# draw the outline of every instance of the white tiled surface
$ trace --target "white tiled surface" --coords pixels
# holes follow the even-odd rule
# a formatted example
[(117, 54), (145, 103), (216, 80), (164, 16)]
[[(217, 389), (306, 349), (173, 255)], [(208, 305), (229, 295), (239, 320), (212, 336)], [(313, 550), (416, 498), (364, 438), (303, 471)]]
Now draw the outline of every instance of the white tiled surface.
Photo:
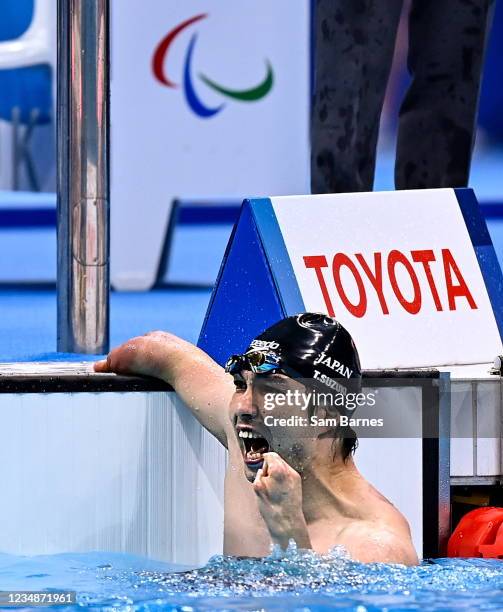
[(91, 375), (98, 376), (94, 371), (94, 362), (90, 361), (76, 362), (55, 362), (0, 362), (0, 377), (39, 376), (86, 376)]
[(501, 385), (490, 382), (484, 383), (482, 382), (477, 385), (477, 436), (476, 459), (476, 471), (477, 475), (491, 476), (498, 476), (502, 474), (501, 455), (502, 451), (501, 444), (501, 431), (502, 421), (501, 398)]
[(76, 394), (0, 394), (0, 426), (4, 436), (0, 449), (0, 477), (3, 487), (3, 502), (0, 506), (0, 551), (17, 554), (35, 554), (100, 550), (129, 552), (175, 563), (189, 564), (204, 563), (212, 555), (222, 552), (223, 500), (223, 477), (226, 459), (223, 447), (205, 431), (186, 410), (173, 393), (80, 393)]
[(470, 476), (474, 475), (474, 456), (472, 404), (472, 383), (456, 383), (455, 390), (451, 395), (451, 433), (450, 456), (451, 465), (450, 470), (451, 475), (462, 476)]
[(451, 476), (461, 477), (466, 476), (489, 477), (503, 475), (502, 454), (502, 431), (503, 415), (501, 397), (502, 391), (500, 378), (488, 376), (468, 382), (453, 380), (451, 386)]

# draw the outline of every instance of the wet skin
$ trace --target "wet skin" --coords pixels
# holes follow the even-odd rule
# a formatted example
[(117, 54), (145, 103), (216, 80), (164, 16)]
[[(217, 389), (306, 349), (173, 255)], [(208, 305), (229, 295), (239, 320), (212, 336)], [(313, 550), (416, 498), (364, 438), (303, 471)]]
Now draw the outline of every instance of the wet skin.
[[(172, 386), (194, 415), (229, 451), (228, 469), (225, 479), (225, 496), (224, 553), (238, 556), (263, 556), (269, 554), (272, 542), (285, 548), (291, 538), (301, 547), (325, 553), (335, 545), (344, 545), (353, 558), (365, 562), (377, 561), (415, 564), (418, 560), (411, 541), (408, 523), (397, 509), (362, 477), (351, 458), (344, 462), (338, 454), (333, 455), (333, 437), (325, 436), (326, 428), (310, 428), (309, 433), (294, 427), (267, 427), (264, 420), (269, 413), (263, 406), (264, 394), (295, 388), (299, 383), (281, 374), (265, 376), (245, 372), (237, 382), (207, 355), (195, 346), (165, 332), (155, 332), (133, 339), (112, 351), (106, 360), (95, 365), (96, 371), (150, 375), (163, 379)], [(304, 416), (299, 407), (274, 407), (274, 417), (291, 416), (295, 411)]]

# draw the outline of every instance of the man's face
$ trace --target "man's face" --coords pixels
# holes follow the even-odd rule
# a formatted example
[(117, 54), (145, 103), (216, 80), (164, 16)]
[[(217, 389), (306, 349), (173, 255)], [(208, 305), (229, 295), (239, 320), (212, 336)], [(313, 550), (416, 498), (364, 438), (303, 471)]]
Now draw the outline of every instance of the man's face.
[[(300, 473), (314, 452), (315, 436), (314, 428), (300, 424), (299, 419), (310, 420), (305, 400), (305, 387), (301, 383), (281, 373), (255, 374), (244, 370), (234, 376), (235, 390), (230, 406), (231, 416), (244, 462), (246, 478), (253, 482), (257, 472), (263, 466), (263, 454), (269, 452), (276, 452), (295, 469)], [(288, 419), (288, 424), (279, 424), (280, 419)], [(278, 402), (279, 397), (285, 398)]]

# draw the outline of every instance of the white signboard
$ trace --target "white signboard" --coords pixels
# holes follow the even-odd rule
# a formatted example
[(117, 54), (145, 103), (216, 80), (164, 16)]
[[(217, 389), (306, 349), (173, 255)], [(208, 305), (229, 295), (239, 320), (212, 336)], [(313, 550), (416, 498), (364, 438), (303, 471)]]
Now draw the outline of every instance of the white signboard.
[(454, 190), (442, 189), (288, 198), (270, 198), (296, 278), (306, 311), (321, 311), (337, 317), (353, 336), (365, 368), (426, 367), (454, 364), (488, 362), (502, 352), (502, 345), (491, 303), (478, 259)]
[(172, 201), (176, 198), (194, 200), (242, 199), (248, 195), (301, 193), (308, 191), (309, 163), (308, 132), (309, 94), (309, 2), (292, 2), (288, 0), (187, 0), (180, 2), (161, 0), (130, 0), (112, 5), (111, 137), (112, 141), (111, 182), (111, 273), (113, 286), (124, 289), (144, 289), (150, 287), (154, 281)]

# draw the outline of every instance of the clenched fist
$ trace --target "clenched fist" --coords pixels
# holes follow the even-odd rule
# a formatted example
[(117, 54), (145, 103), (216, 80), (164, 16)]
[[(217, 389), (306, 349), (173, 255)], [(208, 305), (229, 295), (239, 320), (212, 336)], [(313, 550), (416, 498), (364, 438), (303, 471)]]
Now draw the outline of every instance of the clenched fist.
[(301, 476), (275, 452), (264, 453), (264, 460), (263, 467), (259, 469), (252, 485), (257, 496), (260, 512), (268, 528), (273, 543), (278, 544), (283, 548), (287, 547), (290, 539), (294, 540), (299, 548), (311, 548), (307, 526), (302, 509), (302, 489)]

